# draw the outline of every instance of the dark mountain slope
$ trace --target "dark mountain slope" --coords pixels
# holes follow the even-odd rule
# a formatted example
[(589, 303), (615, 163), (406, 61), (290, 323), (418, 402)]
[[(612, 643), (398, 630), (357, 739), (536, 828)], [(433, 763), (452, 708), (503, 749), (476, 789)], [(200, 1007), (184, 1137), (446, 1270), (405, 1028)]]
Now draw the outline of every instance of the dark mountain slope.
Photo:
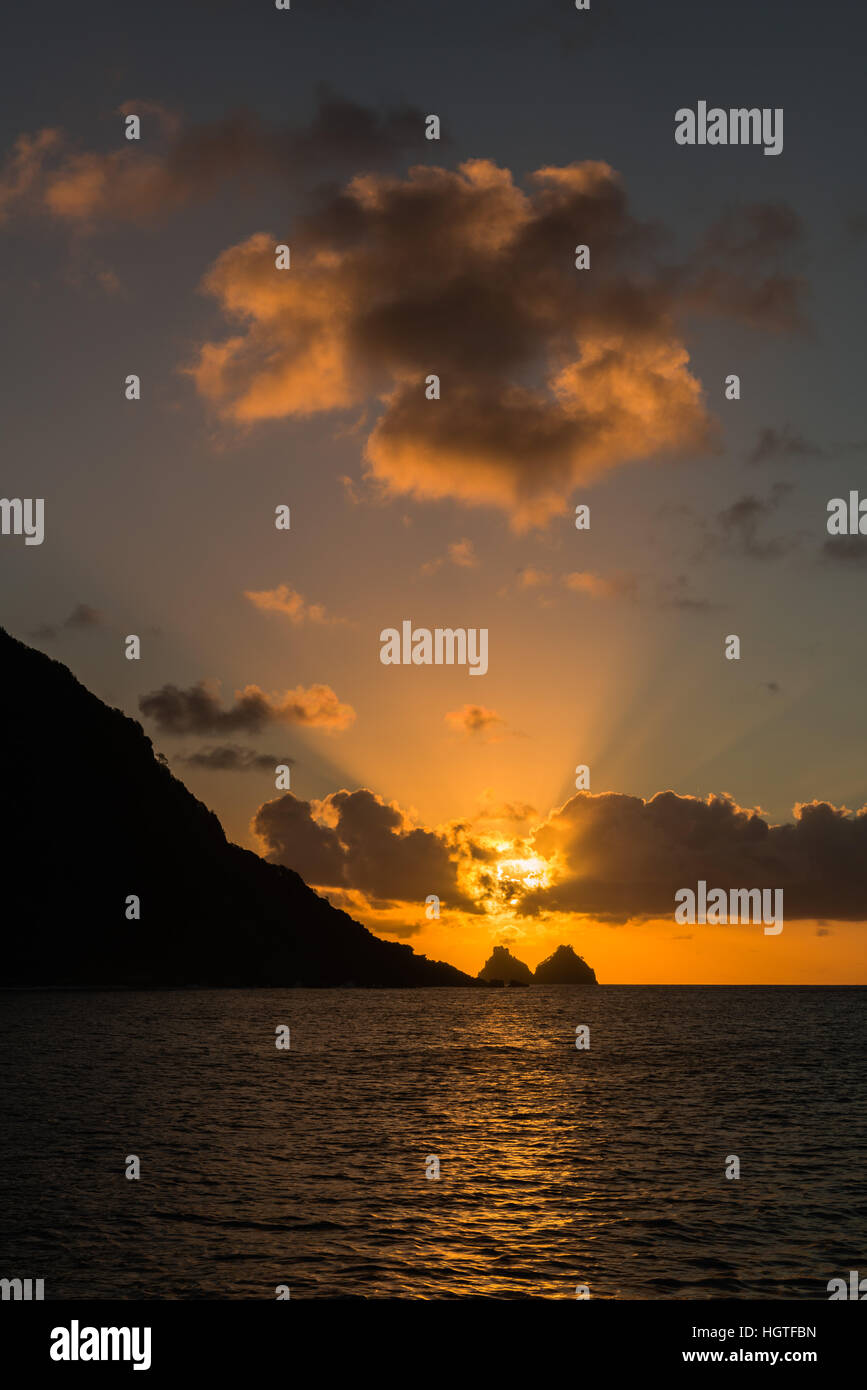
[[(383, 941), (313, 892), (296, 873), (268, 863), (228, 841), (217, 818), (158, 760), (140, 725), (88, 692), (63, 665), (24, 645), (0, 628), (0, 782), (7, 826), (2, 835), (2, 959), (0, 984), (41, 984), (397, 986), (468, 985), (475, 982), (453, 967), (417, 956), (409, 946)], [(126, 921), (124, 900), (133, 893), (141, 899), (141, 921)]]

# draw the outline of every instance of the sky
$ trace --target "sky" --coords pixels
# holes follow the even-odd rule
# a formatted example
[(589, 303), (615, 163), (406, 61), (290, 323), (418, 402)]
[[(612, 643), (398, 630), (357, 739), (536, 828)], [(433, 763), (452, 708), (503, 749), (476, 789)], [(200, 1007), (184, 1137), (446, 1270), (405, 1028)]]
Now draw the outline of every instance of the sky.
[[(220, 818), (230, 838), (290, 867), (373, 930), (475, 973), (498, 942), (532, 966), (566, 940), (610, 983), (864, 983), (866, 895), (862, 611), (867, 575), (867, 540), (828, 536), (828, 501), (867, 487), (862, 375), (867, 197), (862, 190), (864, 18), (844, 5), (749, 5), (506, 3), (294, 2), (288, 12), (261, 4), (41, 7), (38, 19), (15, 15), (0, 134), (0, 290), (12, 348), (3, 370), (4, 496), (45, 499), (44, 543), (0, 536), (4, 625), (65, 664), (101, 698), (138, 719), (175, 772)], [(674, 113), (698, 105), (782, 109), (784, 148), (678, 146)], [(675, 922), (674, 890), (708, 886), (785, 889), (785, 929)], [(381, 632), (402, 625), (487, 630), (489, 669), (381, 663)], [(275, 766), (290, 767), (290, 790), (275, 787)], [(127, 635), (140, 636), (140, 660), (126, 659)], [(141, 399), (126, 399), (128, 375), (140, 377)], [(140, 140), (125, 138), (129, 115), (140, 117)], [(589, 269), (574, 266), (579, 244), (590, 246)]]

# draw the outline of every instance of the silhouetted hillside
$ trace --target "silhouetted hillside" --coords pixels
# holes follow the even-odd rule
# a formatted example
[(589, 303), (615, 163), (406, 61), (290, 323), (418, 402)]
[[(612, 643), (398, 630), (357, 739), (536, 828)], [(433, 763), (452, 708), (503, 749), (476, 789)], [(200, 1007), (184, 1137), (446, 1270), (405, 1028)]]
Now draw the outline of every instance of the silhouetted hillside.
[[(452, 967), (417, 956), (408, 945), (382, 941), (312, 891), (295, 872), (268, 863), (228, 841), (217, 818), (158, 760), (140, 725), (88, 692), (63, 665), (24, 645), (0, 628), (0, 760), (8, 824), (3, 841), (3, 984), (77, 984), (385, 986), (471, 985), (471, 978)], [(125, 901), (133, 893), (141, 899), (141, 921), (126, 921)]]
[(583, 958), (575, 953), (571, 945), (561, 945), (547, 958), (537, 966), (534, 975), (534, 983), (543, 984), (597, 984), (595, 971), (587, 965)]

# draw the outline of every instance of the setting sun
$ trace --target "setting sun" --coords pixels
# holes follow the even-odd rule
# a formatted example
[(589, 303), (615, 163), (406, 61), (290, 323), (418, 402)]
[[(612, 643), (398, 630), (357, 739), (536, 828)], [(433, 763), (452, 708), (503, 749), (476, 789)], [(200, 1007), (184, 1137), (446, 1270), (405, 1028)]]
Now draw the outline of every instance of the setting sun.
[(541, 857), (518, 858), (500, 861), (497, 866), (497, 878), (499, 882), (518, 882), (526, 889), (544, 888), (548, 886), (550, 881), (549, 865)]

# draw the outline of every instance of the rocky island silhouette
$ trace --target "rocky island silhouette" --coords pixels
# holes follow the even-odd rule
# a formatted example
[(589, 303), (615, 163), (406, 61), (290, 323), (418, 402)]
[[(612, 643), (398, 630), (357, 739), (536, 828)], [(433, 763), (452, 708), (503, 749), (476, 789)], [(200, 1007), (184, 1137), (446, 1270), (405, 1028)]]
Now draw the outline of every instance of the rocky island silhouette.
[(512, 955), (508, 948), (502, 945), (496, 946), (476, 978), (489, 986), (520, 987), (535, 984), (571, 984), (594, 985), (598, 983), (594, 970), (576, 953), (571, 945), (562, 944), (532, 972), (526, 964)]

